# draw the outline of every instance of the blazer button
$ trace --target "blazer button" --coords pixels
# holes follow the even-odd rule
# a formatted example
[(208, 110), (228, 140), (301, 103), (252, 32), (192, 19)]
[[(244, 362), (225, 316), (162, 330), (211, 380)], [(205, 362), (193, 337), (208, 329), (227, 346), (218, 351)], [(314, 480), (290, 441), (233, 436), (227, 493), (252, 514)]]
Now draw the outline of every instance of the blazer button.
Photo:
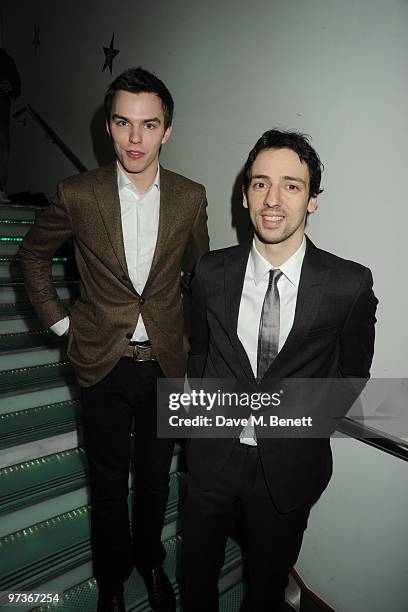
[(126, 336), (127, 339), (131, 339), (133, 334), (131, 333), (127, 333)]
[(140, 305), (143, 305), (145, 302), (146, 301), (145, 298), (141, 297), (140, 300)]

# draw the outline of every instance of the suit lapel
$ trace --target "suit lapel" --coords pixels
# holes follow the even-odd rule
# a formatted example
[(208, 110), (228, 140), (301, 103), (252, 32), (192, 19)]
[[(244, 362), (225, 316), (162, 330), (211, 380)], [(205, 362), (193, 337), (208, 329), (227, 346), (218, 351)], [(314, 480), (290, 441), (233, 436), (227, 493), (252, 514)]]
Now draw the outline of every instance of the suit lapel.
[(154, 278), (159, 278), (154, 271), (157, 266), (163, 253), (163, 249), (167, 242), (175, 212), (175, 208), (177, 204), (174, 192), (174, 184), (170, 173), (160, 166), (160, 202), (159, 221), (158, 232), (155, 250), (149, 275), (146, 284), (146, 291)]
[(117, 184), (116, 161), (112, 164), (100, 169), (97, 180), (94, 185), (94, 192), (110, 243), (120, 265), (124, 273), (128, 275), (123, 238), (120, 203)]
[(329, 275), (329, 270), (322, 264), (319, 251), (310, 240), (306, 238), (307, 242), (306, 247), (306, 251), (302, 267), (295, 311), (294, 323), (285, 343), (273, 363), (265, 374), (265, 377), (278, 377), (284, 374), (284, 369), (297, 352), (301, 343), (313, 324), (324, 292)]
[(253, 382), (254, 375), (246, 352), (238, 337), (237, 331), (239, 311), (247, 263), (249, 254), (252, 244), (252, 237), (251, 240), (240, 245), (225, 257), (225, 265), (224, 269), (225, 277), (225, 308), (230, 339), (241, 366), (247, 378)]

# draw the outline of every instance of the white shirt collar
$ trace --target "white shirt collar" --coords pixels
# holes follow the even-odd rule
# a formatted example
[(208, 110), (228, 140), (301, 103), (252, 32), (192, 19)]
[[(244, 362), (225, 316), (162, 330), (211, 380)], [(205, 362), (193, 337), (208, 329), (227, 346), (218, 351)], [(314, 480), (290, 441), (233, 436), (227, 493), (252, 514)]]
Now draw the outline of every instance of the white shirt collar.
[[(297, 251), (287, 260), (283, 264), (279, 266), (279, 268), (288, 280), (297, 288), (299, 284), (302, 265), (306, 249), (306, 240), (304, 235), (301, 244)], [(250, 258), (255, 284), (257, 284), (268, 274), (271, 269), (275, 269), (258, 251), (255, 245), (255, 241), (254, 239), (250, 253)]]
[[(124, 188), (129, 188), (136, 192), (137, 194), (141, 195), (134, 184), (123, 170), (119, 162), (117, 162), (117, 178), (118, 188), (119, 194)], [(160, 165), (158, 164), (157, 172), (153, 183), (145, 193), (149, 192), (154, 186), (160, 192)]]

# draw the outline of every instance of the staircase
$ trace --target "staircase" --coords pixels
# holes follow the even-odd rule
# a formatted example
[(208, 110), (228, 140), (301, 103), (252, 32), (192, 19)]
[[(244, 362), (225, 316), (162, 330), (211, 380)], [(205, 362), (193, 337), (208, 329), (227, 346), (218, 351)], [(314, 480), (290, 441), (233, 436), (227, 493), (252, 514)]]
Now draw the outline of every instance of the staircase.
[[(96, 610), (97, 589), (92, 573), (89, 527), (89, 510), (85, 458), (81, 443), (79, 395), (72, 368), (65, 354), (65, 340), (42, 328), (26, 296), (18, 262), (18, 247), (44, 203), (42, 199), (32, 203), (0, 205), (0, 592), (58, 593), (58, 602), (42, 606), (33, 603), (19, 604), (19, 610), (62, 610), (66, 612), (91, 612)], [(162, 538), (167, 551), (165, 567), (178, 597), (180, 590), (178, 580), (181, 536), (180, 521), (184, 476), (182, 469), (181, 448), (176, 446), (171, 468), (170, 493)], [(220, 611), (233, 612), (238, 611), (242, 599), (241, 552), (232, 539), (228, 544), (220, 584)], [(78, 293), (78, 280), (72, 272), (73, 264), (69, 254), (63, 253), (53, 258), (54, 283), (60, 297), (69, 305)], [(135, 570), (125, 586), (126, 610), (145, 611), (150, 610), (143, 582)], [(8, 609), (5, 601), (0, 601), (0, 609)]]

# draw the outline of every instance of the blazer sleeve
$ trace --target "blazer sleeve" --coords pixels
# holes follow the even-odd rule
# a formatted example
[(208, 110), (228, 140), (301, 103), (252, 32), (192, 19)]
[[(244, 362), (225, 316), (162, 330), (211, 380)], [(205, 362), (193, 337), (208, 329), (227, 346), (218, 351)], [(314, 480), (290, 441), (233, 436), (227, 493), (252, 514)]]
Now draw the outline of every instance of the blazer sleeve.
[(26, 290), (29, 298), (36, 312), (44, 326), (48, 327), (67, 316), (64, 306), (59, 297), (55, 288), (52, 283), (52, 258), (58, 248), (73, 235), (71, 219), (66, 205), (63, 187), (59, 185), (57, 195), (52, 204), (43, 212), (37, 216), (35, 224), (27, 234), (19, 250), (19, 257)]
[(201, 259), (197, 264), (191, 285), (192, 294), (191, 319), (191, 346), (188, 358), (187, 369), (187, 377), (190, 379), (202, 379), (207, 359), (209, 340), (209, 332), (207, 316), (207, 311), (204, 282), (201, 272)]

